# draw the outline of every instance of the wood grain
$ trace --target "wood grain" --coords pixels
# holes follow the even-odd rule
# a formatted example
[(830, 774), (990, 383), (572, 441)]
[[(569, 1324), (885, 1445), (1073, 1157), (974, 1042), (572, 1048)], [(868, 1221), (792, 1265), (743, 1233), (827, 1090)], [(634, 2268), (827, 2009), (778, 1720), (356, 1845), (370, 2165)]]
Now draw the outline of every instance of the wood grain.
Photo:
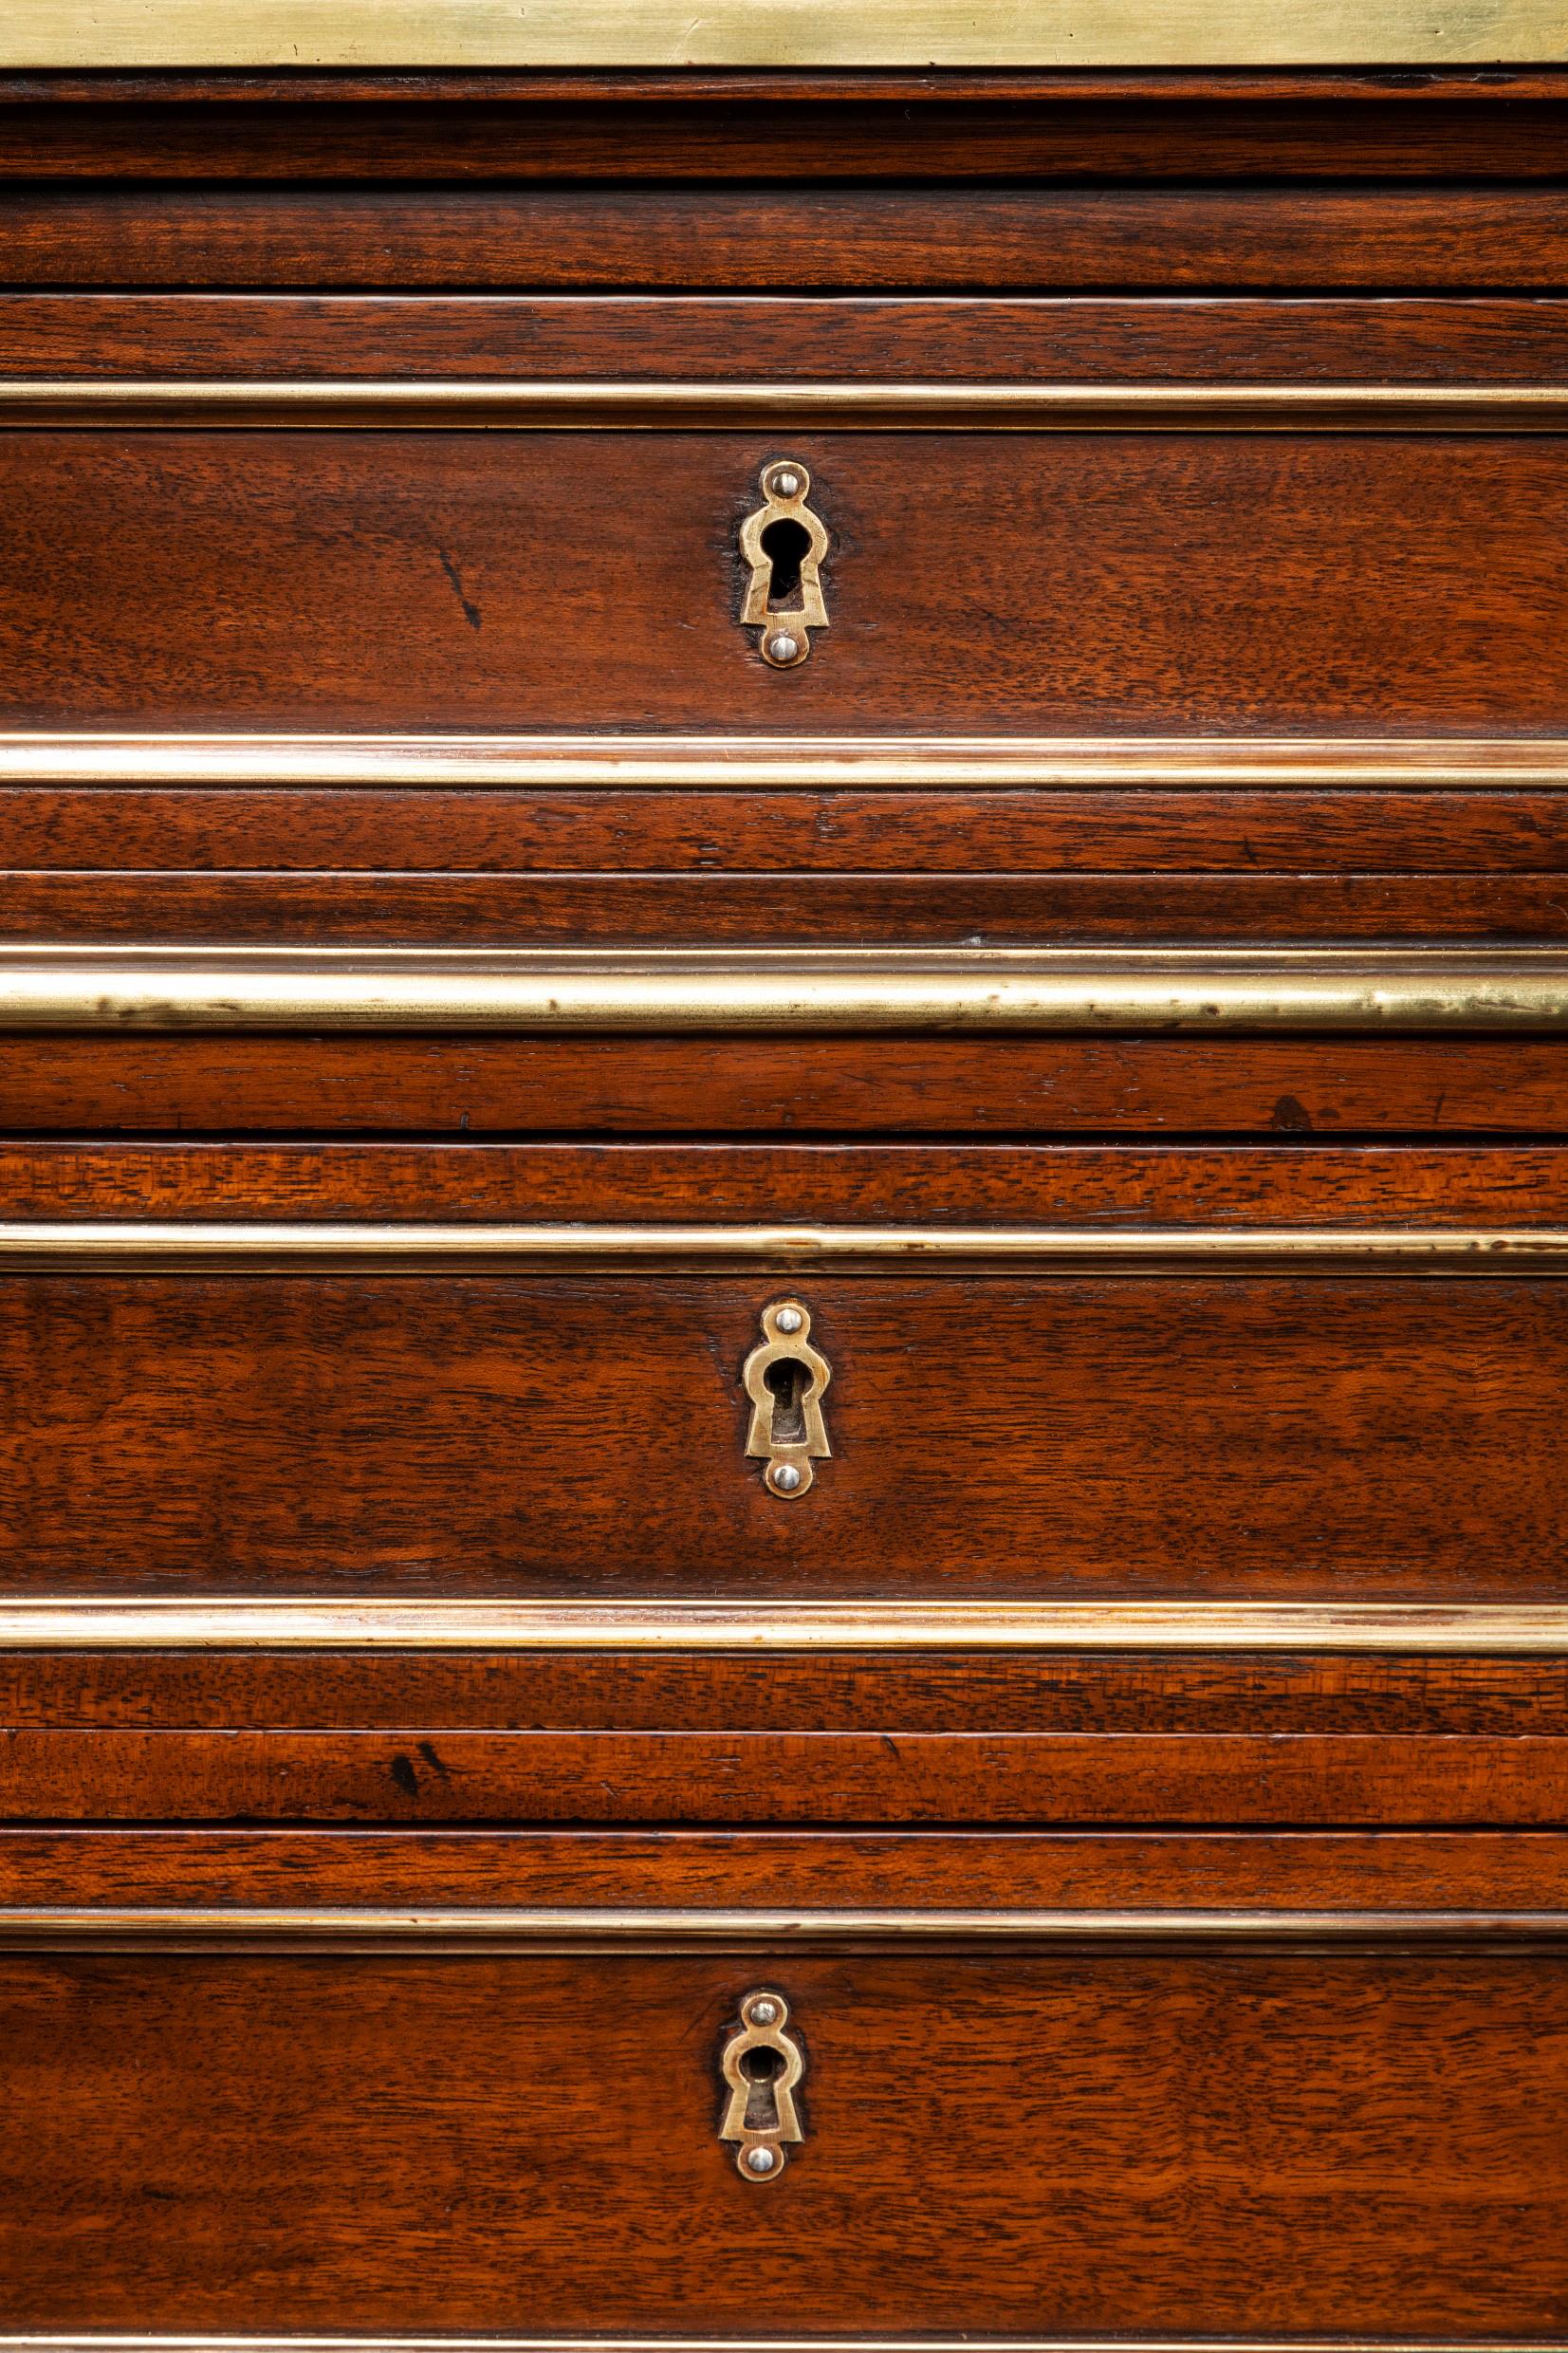
[(457, 378), (904, 380), (1493, 383), (1554, 382), (1560, 373), (1563, 303), (1559, 295), (1298, 297), (1286, 302), (1246, 295), (1005, 297), (775, 293), (769, 296), (564, 294), (458, 295), (0, 292), (0, 343), (9, 375), (53, 377)]
[(995, 187), (892, 186), (806, 189), (760, 183), (738, 209), (726, 192), (698, 189), (241, 188), (180, 186), (12, 193), (6, 205), (11, 287), (537, 289), (614, 287), (681, 289), (1167, 289), (1559, 290), (1568, 266), (1568, 199), (1555, 184), (1420, 188)]
[(1568, 1825), (1568, 1739), (1528, 1736), (971, 1732), (581, 1732), (439, 1731), (414, 1725), (398, 1732), (0, 1731), (0, 1819), (14, 1822), (699, 1822), (1134, 1824), (1542, 1826)]
[[(13, 2129), (0, 2143), (0, 2230), (12, 2326), (43, 2329), (361, 2329), (398, 2333), (517, 2328), (522, 2295), (530, 2330), (787, 2334), (808, 2278), (815, 2325), (842, 2335), (966, 2329), (1031, 2335), (1273, 2333), (1282, 2297), (1302, 2334), (1549, 2337), (1559, 2322), (1567, 2184), (1558, 2115), (1568, 2082), (1568, 2009), (1555, 1954), (1301, 1951), (1238, 1953), (568, 1958), (9, 1957), (0, 1983)], [(717, 2140), (716, 2055), (739, 1996), (760, 1977), (782, 1982), (807, 2051), (806, 2142), (774, 2189), (747, 2186)], [(1495, 2261), (1499, 2212), (1512, 2222), (1510, 2261)]]
[(742, 1454), (747, 1412), (739, 1369), (780, 1279), (754, 1278), (16, 1277), (0, 1286), (0, 1478), (9, 1498), (0, 1547), (9, 1592), (452, 1596), (1034, 1597), (1556, 1598), (1564, 1496), (1553, 1415), (1568, 1366), (1557, 1288), (1538, 1281), (840, 1277), (803, 1286), (835, 1380), (828, 1405), (834, 1457), (798, 1506), (769, 1497)]
[(1554, 1911), (1568, 1890), (1568, 1833), (1545, 1830), (1297, 1831), (1136, 1830), (674, 1828), (425, 1829), (404, 1825), (364, 1828), (0, 1828), (0, 1904), (21, 1906), (157, 1908), (160, 1906), (483, 1907), (503, 1899), (521, 1908), (727, 1905), (730, 1907), (1134, 1909)]
[(736, 533), (770, 445), (746, 435), (37, 432), (4, 436), (0, 472), (13, 512), (10, 580), (0, 621), (12, 725), (106, 727), (558, 727), (755, 732), (1445, 733), (1568, 732), (1568, 685), (1552, 651), (1568, 628), (1568, 584), (1540, 555), (1540, 520), (1565, 494), (1568, 442), (1551, 437), (1149, 434), (802, 435), (796, 441), (834, 543), (824, 573), (833, 624), (802, 672), (770, 671), (739, 626)]

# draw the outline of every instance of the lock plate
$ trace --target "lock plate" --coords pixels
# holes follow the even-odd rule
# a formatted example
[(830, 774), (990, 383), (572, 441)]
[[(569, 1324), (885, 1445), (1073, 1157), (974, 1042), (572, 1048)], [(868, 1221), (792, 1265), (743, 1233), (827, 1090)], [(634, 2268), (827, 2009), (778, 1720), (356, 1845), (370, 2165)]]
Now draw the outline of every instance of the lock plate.
[(741, 610), (741, 624), (759, 629), (759, 650), (765, 662), (774, 669), (796, 669), (808, 658), (811, 649), (810, 631), (830, 625), (819, 570), (829, 545), (828, 531), (807, 504), (811, 477), (805, 467), (791, 458), (769, 461), (760, 477), (765, 505), (745, 519), (740, 530), (740, 550), (750, 573)]
[(828, 1362), (810, 1343), (812, 1316), (799, 1300), (778, 1300), (761, 1312), (763, 1339), (746, 1359), (742, 1380), (752, 1407), (746, 1451), (748, 1458), (766, 1458), (765, 1484), (772, 1494), (791, 1500), (805, 1495), (814, 1482), (813, 1462), (832, 1456), (821, 1400), (833, 1376)]
[(735, 2145), (737, 2169), (747, 2181), (760, 2182), (776, 2179), (784, 2167), (786, 2144), (799, 2144), (804, 2138), (795, 2096), (804, 2071), (804, 2055), (795, 2037), (786, 2031), (790, 2010), (783, 1995), (766, 1986), (749, 1992), (740, 2004), (740, 2023), (725, 2044), (721, 2067), (729, 2094), (719, 2139)]

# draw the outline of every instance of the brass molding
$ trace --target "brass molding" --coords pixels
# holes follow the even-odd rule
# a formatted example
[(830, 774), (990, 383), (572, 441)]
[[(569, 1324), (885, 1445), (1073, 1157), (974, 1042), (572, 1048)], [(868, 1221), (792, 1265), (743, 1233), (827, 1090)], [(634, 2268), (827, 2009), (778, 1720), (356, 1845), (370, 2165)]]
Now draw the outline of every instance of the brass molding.
[(532, 0), (526, 9), (504, 0), (10, 0), (0, 37), (0, 65), (15, 68), (284, 65), (290, 66), (1076, 66), (1485, 65), (1568, 60), (1568, 32), (1557, 0), (1301, 0), (1290, 8), (1260, 9), (1243, 0), (710, 0), (698, 9), (663, 0)]
[(791, 736), (621, 736), (438, 734), (184, 733), (0, 731), (0, 787), (27, 786), (487, 787), (512, 790), (846, 791), (1200, 790), (1555, 791), (1568, 787), (1568, 739), (1136, 738)]
[(1239, 1275), (1537, 1278), (1568, 1276), (1568, 1228), (1188, 1227), (1100, 1228), (785, 1225), (434, 1224), (168, 1220), (28, 1220), (0, 1223), (0, 1274), (304, 1274), (331, 1271), (398, 1274), (488, 1270), (524, 1275), (585, 1270), (811, 1269), (844, 1272), (964, 1269), (1050, 1275), (1227, 1277)]
[(771, 1602), (327, 1602), (305, 1599), (88, 1599), (56, 1596), (0, 1603), (0, 1651), (560, 1651), (691, 1654), (1199, 1652), (1568, 1657), (1568, 1604), (1458, 1604), (1237, 1602), (854, 1602), (804, 1604)]
[(0, 37), (0, 65), (8, 67), (352, 66), (913, 66), (1498, 65), (1568, 60), (1568, 31), (1556, 0), (1322, 0), (1266, 9), (1240, 0), (709, 0), (699, 9), (646, 0), (10, 0)]
[(457, 1909), (194, 1908), (6, 1908), (0, 1911), (0, 1950), (179, 1952), (289, 1949), (347, 1954), (409, 1949), (448, 1953), (693, 1952), (770, 1946), (887, 1949), (919, 1946), (1023, 1946), (1085, 1942), (1144, 1946), (1168, 1942), (1559, 1941), (1568, 1938), (1568, 1912), (1132, 1910), (1029, 1911), (871, 1909)]
[(1568, 385), (1109, 385), (1025, 382), (770, 382), (459, 380), (0, 379), (0, 427), (25, 428), (573, 431), (1134, 432), (1138, 431), (1559, 434), (1568, 430)]
[(1568, 943), (1534, 947), (1420, 948), (723, 948), (618, 951), (393, 947), (0, 947), (0, 1029), (125, 1029), (230, 1031), (640, 1032), (1273, 1030), (1547, 1032), (1568, 1028)]

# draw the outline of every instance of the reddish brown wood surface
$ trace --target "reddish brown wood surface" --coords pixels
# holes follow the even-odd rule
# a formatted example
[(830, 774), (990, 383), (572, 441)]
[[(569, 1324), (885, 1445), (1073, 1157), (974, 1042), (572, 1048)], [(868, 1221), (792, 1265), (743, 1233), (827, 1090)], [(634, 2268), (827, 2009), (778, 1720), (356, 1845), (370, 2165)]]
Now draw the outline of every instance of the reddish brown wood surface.
[(542, 288), (600, 286), (682, 289), (1153, 289), (1175, 288), (1559, 290), (1568, 270), (1568, 198), (1558, 185), (1319, 188), (871, 186), (803, 190), (761, 182), (739, 206), (727, 189), (559, 189), (119, 188), (19, 192), (7, 200), (8, 280), (14, 287)]
[(107, 1217), (618, 1222), (634, 1212), (645, 1222), (716, 1221), (1070, 1225), (1114, 1230), (1134, 1219), (1151, 1225), (1504, 1227), (1568, 1224), (1568, 1148), (1561, 1145), (1338, 1146), (1325, 1141), (1236, 1145), (1019, 1145), (996, 1142), (808, 1144), (774, 1139), (724, 1144), (581, 1141), (532, 1144), (0, 1142), (0, 1218)]
[(0, 939), (106, 943), (173, 942), (497, 944), (608, 942), (957, 945), (1211, 941), (1560, 939), (1568, 933), (1568, 888), (1561, 874), (1203, 875), (891, 876), (809, 873), (468, 876), (329, 874), (32, 874), (0, 872)]
[(932, 1733), (899, 1732), (672, 1733), (433, 1732), (415, 1725), (400, 1732), (0, 1731), (0, 1819), (15, 1822), (252, 1821), (997, 1823), (1560, 1826), (1568, 1822), (1568, 1739), (1522, 1736)]
[(1513, 383), (1556, 380), (1561, 372), (1562, 300), (1552, 297), (1297, 297), (1285, 303), (1253, 296), (1069, 297), (773, 296), (769, 299), (673, 293), (654, 302), (637, 295), (96, 294), (0, 291), (0, 335), (7, 373), (58, 377), (460, 377), (942, 380)]
[[(0, 1973), (10, 2128), (0, 2141), (0, 2234), (13, 2326), (55, 2330), (356, 2330), (592, 2332), (784, 2336), (808, 2294), (814, 2325), (838, 2334), (984, 2330), (1035, 2336), (1274, 2334), (1282, 2302), (1301, 2334), (1548, 2339), (1561, 2327), (1568, 2189), (1559, 2111), (1568, 2088), (1568, 1996), (1559, 1952), (1335, 1950), (823, 1955), (762, 1948), (750, 1953), (627, 1957), (8, 1957)], [(719, 2140), (718, 2056), (740, 1997), (759, 1981), (781, 1986), (806, 2052), (805, 2140), (776, 2185), (747, 2185)], [(1498, 2215), (1509, 2217), (1509, 2261), (1497, 2261)]]
[(0, 1829), (0, 1903), (11, 1908), (320, 1907), (713, 1908), (1133, 1910), (1554, 1912), (1568, 1900), (1568, 1833), (1545, 1830), (1293, 1831), (1136, 1830), (547, 1828), (521, 1831), (391, 1827), (375, 1829)]
[(1206, 1652), (1163, 1653), (774, 1652), (766, 1657), (687, 1652), (181, 1652), (146, 1650), (0, 1653), (0, 1726), (26, 1731), (420, 1731), (421, 1734), (545, 1731), (962, 1733), (1341, 1735), (1559, 1739), (1568, 1734), (1568, 1680), (1556, 1658)]
[[(822, 73), (685, 71), (647, 75), (511, 73), (11, 75), (0, 84), (0, 167), (10, 175), (101, 178), (519, 179), (907, 177), (914, 161), (923, 176), (972, 180), (1005, 175), (1167, 176), (1471, 175), (1510, 179), (1562, 173), (1564, 162), (1564, 77), (1552, 73), (1431, 73), (1388, 74)], [(211, 100), (222, 101), (220, 137), (210, 122)]]
[[(1564, 1471), (1554, 1433), (1568, 1345), (1555, 1284), (1514, 1280), (839, 1277), (765, 1272), (747, 1276), (11, 1277), (0, 1290), (0, 1478), (9, 1499), (0, 1549), (9, 1592), (441, 1596), (1061, 1597), (1559, 1598)], [(739, 1375), (767, 1301), (799, 1289), (835, 1374), (828, 1408), (834, 1456), (798, 1504), (770, 1497), (743, 1454), (748, 1412)]]
[(536, 1135), (581, 1130), (685, 1135), (734, 1132), (1043, 1135), (1103, 1132), (1118, 1135), (1535, 1136), (1568, 1132), (1568, 1056), (1557, 1042), (1461, 1039), (1102, 1039), (997, 1037), (984, 1047), (963, 1038), (417, 1039), (297, 1039), (71, 1035), (0, 1037), (0, 1118), (9, 1131)]
[[(1568, 444), (1559, 437), (1150, 434), (792, 435), (835, 544), (824, 572), (833, 624), (803, 670), (770, 671), (738, 623), (737, 530), (775, 441), (734, 433), (657, 435), (100, 432), (5, 435), (0, 471), (14, 521), (0, 639), (13, 724), (131, 727), (692, 728), (745, 732), (1467, 732), (1568, 730), (1568, 684), (1554, 651), (1568, 628), (1568, 585), (1541, 556), (1540, 527), (1568, 484)], [(1463, 922), (1491, 929), (1478, 878)], [(176, 930), (181, 917), (149, 895), (147, 918)], [(1208, 921), (1235, 924), (1242, 884)], [(610, 898), (597, 920), (605, 931), (627, 920)], [(1286, 883), (1259, 920), (1285, 920)], [(870, 894), (846, 920), (873, 924)], [(1023, 921), (1053, 920), (1038, 895)]]
[[(1440, 908), (1450, 877), (1542, 877), (1568, 871), (1568, 797), (1557, 792), (1030, 790), (962, 795), (945, 792), (746, 791), (743, 768), (735, 789), (720, 793), (310, 789), (0, 789), (0, 867), (65, 875), (138, 870), (161, 878), (181, 878), (189, 903), (194, 873), (331, 871), (357, 880), (383, 873), (588, 875), (654, 872), (664, 890), (668, 876), (767, 874), (771, 885), (800, 891), (795, 877), (851, 873), (900, 879), (913, 875), (1171, 874), (1173, 909), (1188, 873), (1250, 875), (1260, 870), (1444, 877), (1430, 887)], [(690, 885), (675, 892), (676, 907), (692, 906)]]

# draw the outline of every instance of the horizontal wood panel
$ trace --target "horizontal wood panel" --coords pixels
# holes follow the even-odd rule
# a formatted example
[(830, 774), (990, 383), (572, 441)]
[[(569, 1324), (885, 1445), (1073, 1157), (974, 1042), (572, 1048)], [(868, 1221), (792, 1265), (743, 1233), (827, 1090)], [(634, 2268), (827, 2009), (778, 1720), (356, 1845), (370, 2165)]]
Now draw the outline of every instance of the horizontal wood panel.
[(0, 872), (0, 940), (59, 944), (229, 943), (286, 946), (397, 942), (432, 947), (578, 945), (586, 937), (629, 944), (1029, 946), (1319, 941), (1543, 941), (1568, 937), (1568, 895), (1561, 873), (1210, 874), (1185, 870), (1178, 874), (899, 875), (805, 872), (485, 875), (368, 874)]
[[(1517, 384), (1559, 380), (1564, 306), (1560, 296), (1374, 297), (1035, 297), (805, 296), (595, 295), (111, 294), (0, 291), (0, 342), (8, 376), (58, 378), (173, 377), (502, 379), (1017, 380), (1123, 383), (1144, 382)], [(191, 145), (216, 172), (231, 169), (236, 108), (227, 107), (220, 149), (197, 109)], [(96, 120), (83, 172), (113, 157), (115, 108)], [(1529, 132), (1512, 100), (1503, 107), (1510, 158)], [(615, 116), (618, 169), (639, 119), (623, 109)], [(338, 169), (347, 130), (339, 115), (320, 169)], [(1568, 114), (1549, 140), (1552, 170), (1564, 169)], [(49, 116), (36, 107), (25, 116), (30, 131), (45, 137)], [(843, 139), (841, 104), (834, 109), (830, 138)], [(901, 140), (908, 139), (908, 108), (897, 108)], [(747, 141), (759, 126), (742, 123), (735, 135)], [(803, 126), (787, 122), (783, 135), (799, 140)]]
[(0, 1037), (0, 1107), (11, 1131), (544, 1135), (585, 1128), (693, 1135), (749, 1130), (1010, 1134), (1518, 1135), (1568, 1132), (1568, 1055), (1552, 1040), (991, 1038), (981, 1055), (967, 1038), (397, 1039), (315, 1038), (304, 1056), (297, 1041), (268, 1037), (93, 1037), (63, 1034)]
[(886, 1650), (770, 1651), (760, 1673), (755, 1653), (711, 1654), (672, 1647), (660, 1653), (521, 1649), (470, 1653), (170, 1650), (0, 1651), (0, 1726), (28, 1731), (406, 1730), (413, 1725), (440, 1739), (450, 1731), (765, 1731), (769, 1732), (1280, 1733), (1568, 1736), (1568, 1682), (1559, 1658), (1265, 1653), (1230, 1649), (1094, 1653)]
[(1549, 1911), (1561, 1905), (1568, 1865), (1568, 1834), (1550, 1830), (1076, 1831), (986, 1830), (623, 1829), (108, 1829), (79, 1826), (65, 1829), (0, 1829), (0, 1898), (9, 1907), (313, 1906), (491, 1905), (499, 1888), (520, 1906), (705, 1905), (716, 1895), (740, 1907), (1151, 1908), (1273, 1911)]
[[(814, 2321), (823, 2331), (1260, 2334), (1286, 2303), (1300, 2334), (1549, 2337), (1561, 2310), (1565, 2178), (1559, 2119), (1568, 2046), (1560, 1955), (1484, 1951), (646, 1955), (618, 1957), (10, 1956), (0, 1977), (12, 2127), (0, 2149), (0, 2229), (13, 2327), (478, 2331), (513, 2325), (524, 2283), (531, 2329), (788, 2335), (808, 2265)], [(776, 2185), (744, 2183), (718, 2140), (717, 2057), (741, 1994), (774, 1975), (806, 2051), (805, 2141)], [(1495, 2262), (1498, 2212), (1515, 2230), (1509, 2263)], [(636, 2084), (640, 2126), (605, 2091)], [(640, 2129), (649, 2161), (628, 2161)]]
[(0, 790), (0, 868), (55, 872), (333, 872), (758, 874), (782, 857), (797, 874), (1174, 873), (1317, 872), (1544, 875), (1568, 870), (1568, 795), (1511, 792), (1002, 791), (971, 796), (929, 792), (573, 792), (308, 790), (15, 789)]
[(1540, 558), (1540, 518), (1562, 498), (1568, 441), (1548, 437), (1134, 434), (798, 435), (834, 546), (824, 574), (832, 623), (802, 672), (770, 671), (740, 626), (735, 533), (770, 447), (753, 435), (119, 434), (20, 432), (0, 444), (0, 469), (15, 516), (12, 584), (0, 616), (13, 724), (92, 726), (574, 727), (1010, 732), (1465, 732), (1568, 730), (1568, 688), (1551, 651), (1568, 625), (1568, 588)]
[(865, 188), (808, 191), (761, 184), (739, 208), (726, 193), (667, 188), (658, 191), (271, 189), (19, 193), (8, 199), (8, 280), (14, 287), (541, 288), (600, 286), (683, 289), (1155, 289), (1203, 287), (1297, 289), (1559, 289), (1568, 268), (1568, 200), (1557, 187), (1331, 188)]
[(686, 73), (632, 79), (527, 75), (352, 77), (228, 75), (218, 138), (201, 103), (203, 78), (143, 74), (132, 81), (8, 74), (0, 90), (0, 168), (14, 177), (478, 181), (587, 179), (908, 179), (915, 141), (921, 176), (971, 182), (1014, 176), (1207, 178), (1286, 174), (1333, 178), (1464, 175), (1510, 180), (1560, 174), (1566, 136), (1560, 79), (1517, 72), (1495, 96), (1471, 76), (1424, 76), (1396, 90), (1347, 76), (1183, 78), (1095, 77), (1073, 75), (825, 76)]
[(770, 1497), (743, 1453), (747, 1415), (739, 1370), (780, 1279), (757, 1277), (12, 1277), (0, 1293), (0, 1338), (10, 1393), (0, 1453), (9, 1503), (0, 1548), (10, 1592), (432, 1596), (1034, 1597), (1206, 1595), (1420, 1601), (1554, 1598), (1564, 1502), (1553, 1416), (1564, 1376), (1561, 1309), (1552, 1285), (1515, 1280), (977, 1278), (796, 1278), (836, 1376), (827, 1405), (834, 1455), (799, 1503)]
[(905, 1732), (654, 1733), (438, 1731), (413, 1725), (397, 1732), (0, 1731), (0, 1819), (10, 1821), (496, 1822), (1138, 1823), (1247, 1825), (1476, 1825), (1559, 1827), (1568, 1823), (1568, 1739), (1444, 1735), (931, 1733)]
[(1568, 1224), (1568, 1146), (1336, 1146), (1331, 1143), (1170, 1147), (926, 1143), (802, 1144), (774, 1139), (757, 1143), (324, 1144), (0, 1142), (0, 1218), (117, 1217), (568, 1222), (619, 1220), (633, 1200), (645, 1221), (896, 1223), (917, 1213), (928, 1225), (1056, 1224), (1114, 1230), (1134, 1220), (1153, 1225), (1522, 1227)]

